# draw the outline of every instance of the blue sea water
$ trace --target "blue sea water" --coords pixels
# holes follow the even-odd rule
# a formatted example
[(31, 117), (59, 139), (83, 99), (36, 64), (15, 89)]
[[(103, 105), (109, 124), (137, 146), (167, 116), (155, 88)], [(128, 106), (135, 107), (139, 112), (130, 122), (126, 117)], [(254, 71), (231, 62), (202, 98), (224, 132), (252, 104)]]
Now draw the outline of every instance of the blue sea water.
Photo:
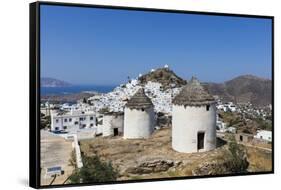
[(102, 93), (106, 93), (111, 91), (117, 86), (115, 85), (102, 86), (96, 85), (75, 85), (77, 86), (63, 87), (41, 87), (41, 89), (40, 91), (42, 96), (47, 95), (58, 95), (71, 94), (83, 92), (88, 91), (93, 91)]

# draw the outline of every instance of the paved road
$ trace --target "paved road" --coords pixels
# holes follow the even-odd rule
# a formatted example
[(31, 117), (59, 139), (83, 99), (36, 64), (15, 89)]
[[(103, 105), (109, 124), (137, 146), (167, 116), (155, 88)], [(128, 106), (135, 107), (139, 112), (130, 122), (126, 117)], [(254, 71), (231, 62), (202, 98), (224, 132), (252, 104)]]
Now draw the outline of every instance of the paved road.
[(58, 166), (61, 166), (65, 173), (62, 175), (57, 177), (53, 184), (59, 184), (63, 182), (72, 172), (73, 168), (68, 165), (72, 150), (73, 150), (72, 143), (71, 141), (67, 141), (62, 137), (53, 134), (47, 131), (41, 130), (41, 169), (42, 167), (41, 174), (41, 181), (42, 185), (47, 185), (51, 182), (52, 178), (46, 177), (45, 172), (46, 172), (46, 168)]

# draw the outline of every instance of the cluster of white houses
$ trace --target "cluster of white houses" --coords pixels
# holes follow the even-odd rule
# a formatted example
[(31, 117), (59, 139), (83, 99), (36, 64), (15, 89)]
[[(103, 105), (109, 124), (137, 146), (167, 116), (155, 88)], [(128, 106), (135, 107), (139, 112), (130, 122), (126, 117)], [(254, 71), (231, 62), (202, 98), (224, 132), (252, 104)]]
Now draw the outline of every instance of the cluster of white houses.
[(234, 104), (233, 102), (229, 102), (222, 104), (224, 103), (218, 102), (217, 109), (222, 110), (225, 112), (229, 111), (234, 112), (238, 109), (237, 108)]

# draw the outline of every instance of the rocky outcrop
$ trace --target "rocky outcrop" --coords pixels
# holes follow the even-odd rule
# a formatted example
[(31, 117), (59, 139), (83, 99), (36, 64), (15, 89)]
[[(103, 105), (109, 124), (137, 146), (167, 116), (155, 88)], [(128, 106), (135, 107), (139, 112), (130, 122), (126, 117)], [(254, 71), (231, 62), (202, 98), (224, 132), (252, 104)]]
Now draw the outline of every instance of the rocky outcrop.
[(249, 163), (247, 159), (247, 155), (246, 150), (241, 147), (242, 146), (232, 142), (232, 143), (229, 144), (229, 148), (225, 152), (223, 157), (219, 159), (215, 160), (209, 161), (199, 164), (199, 166), (193, 170), (192, 171), (192, 176), (209, 175), (232, 174), (235, 173), (242, 173), (246, 172), (249, 165)]
[(180, 87), (186, 84), (186, 80), (183, 79), (176, 75), (173, 71), (168, 68), (159, 68), (152, 72), (150, 72), (140, 77), (139, 79), (141, 83), (141, 84), (145, 84), (149, 81), (153, 82), (157, 82), (161, 84), (164, 90), (173, 87)]
[(163, 172), (169, 170), (170, 168), (179, 166), (181, 163), (181, 162), (169, 160), (152, 160), (154, 161), (149, 161), (141, 163), (138, 165), (134, 167), (129, 167), (126, 171), (126, 173), (135, 174), (145, 174), (152, 173)]

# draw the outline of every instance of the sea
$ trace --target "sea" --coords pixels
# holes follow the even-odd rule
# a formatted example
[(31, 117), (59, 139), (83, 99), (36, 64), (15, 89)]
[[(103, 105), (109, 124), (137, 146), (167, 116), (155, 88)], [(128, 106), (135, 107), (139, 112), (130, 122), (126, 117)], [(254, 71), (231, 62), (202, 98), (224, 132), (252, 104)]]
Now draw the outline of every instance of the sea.
[(79, 93), (84, 92), (95, 92), (106, 93), (111, 91), (117, 86), (115, 85), (77, 85), (76, 86), (62, 87), (41, 87), (40, 92), (41, 92), (41, 96), (52, 95), (63, 95)]

